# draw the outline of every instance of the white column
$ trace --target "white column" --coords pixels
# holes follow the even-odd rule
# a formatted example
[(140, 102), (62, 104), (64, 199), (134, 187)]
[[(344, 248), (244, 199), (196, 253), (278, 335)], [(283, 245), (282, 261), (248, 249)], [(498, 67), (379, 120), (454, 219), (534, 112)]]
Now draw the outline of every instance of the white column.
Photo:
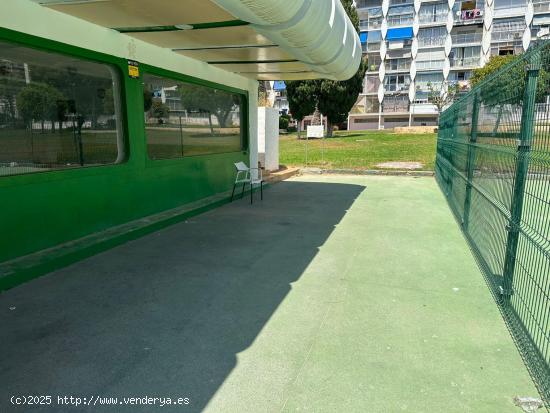
[(409, 107), (409, 128), (412, 123), (412, 107), (415, 98), (416, 92), (416, 85), (415, 81), (416, 75), (416, 59), (418, 52), (418, 34), (420, 26), (419, 19), (419, 12), (421, 5), (421, 0), (414, 0), (414, 9), (413, 32), (413, 36), (411, 48), (411, 56), (410, 75), (411, 81), (408, 94), (410, 104)]
[(446, 25), (447, 35), (445, 41), (444, 50), (445, 54), (445, 58), (443, 70), (443, 76), (444, 80), (442, 86), (442, 92), (444, 93), (450, 71), (450, 62), (449, 57), (452, 47), (452, 39), (451, 32), (454, 25), (454, 21), (453, 8), (455, 0), (448, 0), (448, 12)]
[(249, 126), (248, 135), (249, 133), (249, 140), (248, 144), (249, 148), (249, 157), (250, 167), (257, 167), (258, 163), (258, 81), (251, 81), (252, 85), (249, 89), (249, 108), (248, 112)]
[(485, 6), (483, 24), (483, 28), (481, 48), (481, 54), (480, 65), (483, 66), (487, 63), (490, 57), (491, 51), (491, 36), (493, 20), (494, 10), (494, 0), (485, 0)]
[(279, 114), (277, 108), (259, 107), (258, 110), (258, 156), (261, 166), (268, 171), (275, 171), (279, 169)]
[(385, 63), (387, 51), (386, 40), (386, 36), (388, 28), (387, 23), (387, 15), (389, 8), (389, 0), (382, 0), (382, 8), (383, 18), (381, 26), (381, 37), (380, 52), (381, 62), (379, 70), (379, 75), (380, 83), (378, 91), (379, 111), (379, 129), (381, 129), (382, 123), (382, 103), (384, 99), (384, 94), (385, 90), (384, 86), (385, 70)]
[(523, 36), (522, 41), (522, 45), (525, 52), (528, 48), (531, 41), (531, 31), (534, 14), (534, 8), (532, 0), (527, 0), (527, 5), (525, 17), (526, 27)]

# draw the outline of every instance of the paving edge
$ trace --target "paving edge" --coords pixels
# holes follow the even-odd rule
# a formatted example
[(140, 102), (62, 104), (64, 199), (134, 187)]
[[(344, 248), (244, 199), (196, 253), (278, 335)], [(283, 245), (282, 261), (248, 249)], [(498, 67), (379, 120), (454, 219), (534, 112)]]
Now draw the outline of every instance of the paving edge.
[(301, 168), (300, 171), (301, 174), (330, 174), (353, 175), (370, 175), (393, 176), (410, 176), (431, 177), (435, 176), (435, 171), (426, 171), (404, 170), (366, 170), (344, 169), (332, 169), (310, 168)]

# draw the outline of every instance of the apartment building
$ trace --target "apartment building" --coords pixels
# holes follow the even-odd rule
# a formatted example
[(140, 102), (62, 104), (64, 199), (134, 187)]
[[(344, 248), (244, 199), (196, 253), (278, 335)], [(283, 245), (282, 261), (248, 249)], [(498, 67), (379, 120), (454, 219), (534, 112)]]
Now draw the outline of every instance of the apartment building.
[(483, 66), (492, 55), (518, 54), (526, 50), (539, 33), (550, 25), (550, 0), (356, 0), (356, 7), (359, 15), (363, 53), (369, 60), (363, 91), (349, 115), (347, 128), (354, 130), (391, 128), (397, 126), (437, 125), (437, 108), (429, 102), (429, 90), (440, 90), (445, 85), (458, 84), (461, 89), (467, 89), (473, 69)]

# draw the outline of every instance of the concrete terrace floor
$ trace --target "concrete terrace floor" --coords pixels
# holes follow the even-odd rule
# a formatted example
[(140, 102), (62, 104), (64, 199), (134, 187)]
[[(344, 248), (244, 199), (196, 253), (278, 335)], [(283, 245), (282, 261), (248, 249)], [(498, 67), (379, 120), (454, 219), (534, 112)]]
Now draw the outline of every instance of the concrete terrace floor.
[[(251, 206), (246, 198), (116, 248), (0, 294), (0, 411), (209, 412), (493, 412), (521, 412), (512, 402), (513, 396), (538, 396), (455, 220), (432, 178), (382, 177), (302, 176), (273, 186), (265, 191), (265, 200)], [(50, 407), (16, 408), (8, 404), (10, 394), (134, 397), (190, 397), (189, 406)]]

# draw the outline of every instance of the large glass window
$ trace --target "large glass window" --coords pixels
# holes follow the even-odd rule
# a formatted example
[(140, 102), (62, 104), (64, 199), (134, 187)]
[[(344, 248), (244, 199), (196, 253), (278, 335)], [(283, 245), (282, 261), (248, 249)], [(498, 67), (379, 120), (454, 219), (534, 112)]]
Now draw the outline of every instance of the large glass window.
[(495, 9), (505, 9), (524, 8), (526, 5), (526, 0), (495, 0)]
[(419, 11), (419, 22), (424, 23), (445, 22), (447, 18), (448, 12), (448, 3), (437, 3), (433, 4), (429, 3), (427, 4), (422, 4)]
[(449, 56), (450, 62), (452, 67), (475, 66), (479, 65), (481, 46), (472, 46), (470, 47), (457, 47), (452, 49)]
[(125, 159), (121, 122), (119, 74), (109, 65), (91, 62), (74, 57), (32, 49), (21, 45), (0, 41), (0, 177), (4, 176), (86, 166), (109, 164), (120, 162)]
[(410, 6), (398, 6), (390, 8), (388, 12), (387, 19), (388, 27), (400, 26), (405, 25), (411, 25), (413, 22), (414, 8), (411, 4)]
[(404, 91), (408, 90), (410, 83), (410, 75), (387, 75), (384, 80), (385, 90), (389, 92), (395, 92)]
[(365, 86), (365, 93), (377, 93), (380, 84), (380, 80), (378, 76), (368, 75), (367, 77), (366, 75)]
[(408, 96), (404, 95), (399, 96), (386, 96), (382, 103), (382, 111), (385, 113), (397, 113), (408, 112), (409, 108), (409, 101)]
[(493, 24), (491, 39), (492, 42), (505, 41), (512, 41), (516, 40), (520, 41), (526, 26), (525, 20), (522, 18), (517, 18), (515, 19), (501, 20), (494, 23)]
[(415, 80), (416, 89), (421, 91), (440, 90), (441, 86), (444, 79), (442, 73), (424, 73), (422, 74), (418, 74)]
[(380, 28), (383, 20), (382, 9), (381, 7), (377, 7), (375, 8), (367, 9), (368, 15), (366, 23), (366, 28), (369, 30), (381, 29)]
[(397, 59), (390, 59), (386, 60), (386, 70), (389, 71), (408, 71), (410, 68), (411, 59), (403, 58), (399, 58)]
[(446, 37), (447, 35), (447, 31), (445, 27), (434, 27), (432, 28), (423, 28), (419, 30), (418, 35), (418, 43), (420, 47), (444, 46)]
[(159, 159), (180, 158), (186, 156), (200, 155), (240, 151), (244, 146), (241, 120), (243, 101), (241, 95), (213, 88), (192, 84), (169, 78), (156, 76), (151, 74), (144, 74), (144, 89), (145, 117), (148, 153), (151, 159)]

